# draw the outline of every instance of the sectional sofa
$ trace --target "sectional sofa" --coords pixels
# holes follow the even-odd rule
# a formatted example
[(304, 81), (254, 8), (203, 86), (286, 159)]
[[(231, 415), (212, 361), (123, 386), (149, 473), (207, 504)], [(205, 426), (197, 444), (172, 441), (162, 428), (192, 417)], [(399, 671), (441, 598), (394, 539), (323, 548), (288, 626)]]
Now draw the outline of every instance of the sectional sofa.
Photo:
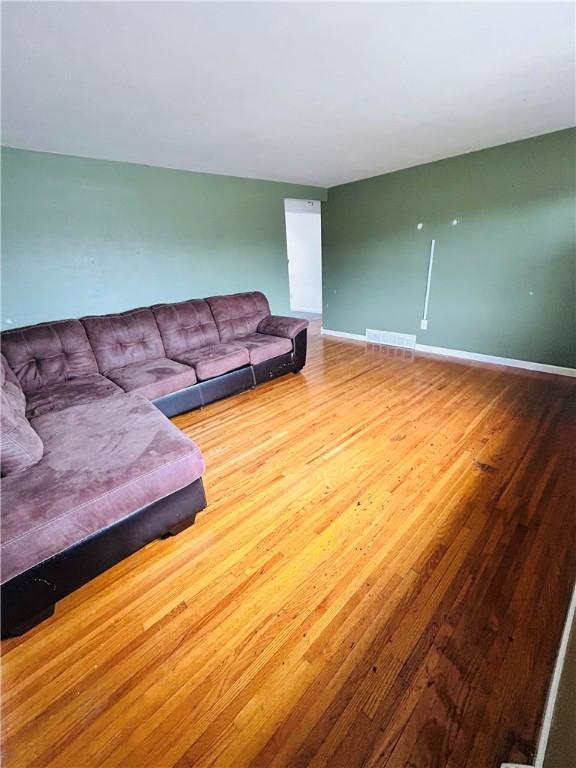
[(193, 523), (197, 512), (207, 506), (203, 486), (204, 461), (198, 447), (166, 418), (202, 406), (288, 372), (298, 372), (306, 361), (307, 321), (272, 315), (264, 294), (255, 292), (151, 306), (116, 314), (50, 322), (2, 333), (1, 488), (2, 518), (2, 636), (20, 634), (53, 613), (56, 601), (155, 538), (176, 534)]

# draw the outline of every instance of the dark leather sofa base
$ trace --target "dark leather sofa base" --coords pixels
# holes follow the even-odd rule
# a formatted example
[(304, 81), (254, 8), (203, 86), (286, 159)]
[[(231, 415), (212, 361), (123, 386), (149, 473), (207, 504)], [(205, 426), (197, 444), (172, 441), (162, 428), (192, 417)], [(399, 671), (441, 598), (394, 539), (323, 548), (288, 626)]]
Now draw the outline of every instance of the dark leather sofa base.
[(200, 408), (210, 403), (234, 394), (242, 392), (254, 387), (255, 383), (252, 366), (247, 366), (218, 377), (200, 382), (192, 386), (153, 401), (154, 405), (166, 416), (172, 417), (182, 413)]
[(306, 361), (307, 343), (307, 330), (305, 329), (295, 337), (293, 351), (284, 355), (273, 358), (260, 364), (247, 366), (215, 378), (200, 382), (192, 386), (153, 401), (154, 405), (165, 415), (170, 417), (199, 408), (221, 399), (253, 388), (257, 385), (291, 372), (296, 373), (302, 369)]
[(295, 367), (292, 352), (284, 355), (280, 356), (253, 366), (255, 381), (257, 385), (291, 372), (296, 373), (300, 370)]
[(193, 483), (163, 499), (141, 509), (111, 526), (3, 584), (1, 588), (2, 618), (2, 637), (20, 635), (53, 614), (55, 603), (106, 570), (155, 539), (177, 534), (193, 524), (197, 513), (206, 507), (206, 499), (201, 477)]

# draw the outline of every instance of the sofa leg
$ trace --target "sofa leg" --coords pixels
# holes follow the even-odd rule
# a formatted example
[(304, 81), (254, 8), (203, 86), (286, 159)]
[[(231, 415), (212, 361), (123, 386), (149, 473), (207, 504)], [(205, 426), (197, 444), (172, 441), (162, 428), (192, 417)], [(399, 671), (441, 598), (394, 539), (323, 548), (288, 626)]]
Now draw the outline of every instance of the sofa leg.
[(178, 522), (169, 528), (166, 532), (161, 538), (166, 538), (177, 535), (195, 523), (196, 513)]
[(36, 613), (19, 623), (9, 626), (2, 626), (2, 638), (13, 636), (19, 636), (24, 634), (54, 614), (55, 609), (55, 605), (53, 604)]

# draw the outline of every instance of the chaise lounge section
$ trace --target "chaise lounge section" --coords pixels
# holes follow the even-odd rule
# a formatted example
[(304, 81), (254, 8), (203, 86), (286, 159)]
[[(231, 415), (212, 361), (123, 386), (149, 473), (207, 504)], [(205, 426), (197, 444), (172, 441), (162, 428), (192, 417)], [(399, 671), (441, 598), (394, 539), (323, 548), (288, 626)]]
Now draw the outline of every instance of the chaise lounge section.
[(256, 292), (162, 304), (109, 315), (52, 322), (2, 333), (2, 546), (2, 635), (21, 634), (53, 612), (55, 602), (153, 539), (181, 531), (193, 523), (196, 514), (206, 506), (203, 484), (204, 463), (198, 446), (165, 418), (203, 405), (288, 372), (299, 372), (306, 360), (307, 321), (272, 316), (265, 295)]

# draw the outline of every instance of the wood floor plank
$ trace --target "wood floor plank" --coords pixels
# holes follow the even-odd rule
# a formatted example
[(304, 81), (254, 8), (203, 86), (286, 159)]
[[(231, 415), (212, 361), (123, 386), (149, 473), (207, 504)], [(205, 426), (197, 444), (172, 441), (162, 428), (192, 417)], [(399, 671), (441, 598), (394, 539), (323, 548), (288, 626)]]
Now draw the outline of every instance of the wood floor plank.
[(208, 507), (192, 528), (172, 539), (152, 543), (60, 603), (54, 617), (22, 638), (3, 641), (2, 755), (8, 768), (120, 767), (269, 768), (499, 768), (500, 761), (531, 762), (544, 703), (576, 569), (576, 383), (571, 379), (453, 361), (324, 337), (315, 323), (310, 332), (309, 359), (304, 371), (174, 419), (174, 423), (198, 442), (206, 458)]

